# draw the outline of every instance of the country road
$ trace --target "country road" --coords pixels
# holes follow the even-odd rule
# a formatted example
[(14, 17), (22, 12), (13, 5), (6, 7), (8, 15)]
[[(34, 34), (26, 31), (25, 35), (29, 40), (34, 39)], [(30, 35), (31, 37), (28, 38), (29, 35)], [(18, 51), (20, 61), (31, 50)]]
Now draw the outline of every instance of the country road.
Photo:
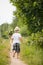
[[(22, 61), (21, 60), (16, 58), (17, 57), (12, 57), (11, 52), (10, 54), (10, 58), (11, 64), (9, 65), (28, 65), (26, 64)], [(11, 45), (11, 50), (12, 48), (12, 43)]]
[(19, 59), (12, 57), (10, 53), (10, 59), (11, 57), (10, 61), (11, 59), (11, 64), (9, 65), (28, 65), (26, 64), (22, 61)]

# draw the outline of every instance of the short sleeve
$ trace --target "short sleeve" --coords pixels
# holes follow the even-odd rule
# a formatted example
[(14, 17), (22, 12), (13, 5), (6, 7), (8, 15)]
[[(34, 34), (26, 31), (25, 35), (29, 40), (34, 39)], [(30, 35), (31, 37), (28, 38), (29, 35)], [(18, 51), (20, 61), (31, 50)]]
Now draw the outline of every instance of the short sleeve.
[(19, 35), (20, 39), (22, 37), (20, 33)]

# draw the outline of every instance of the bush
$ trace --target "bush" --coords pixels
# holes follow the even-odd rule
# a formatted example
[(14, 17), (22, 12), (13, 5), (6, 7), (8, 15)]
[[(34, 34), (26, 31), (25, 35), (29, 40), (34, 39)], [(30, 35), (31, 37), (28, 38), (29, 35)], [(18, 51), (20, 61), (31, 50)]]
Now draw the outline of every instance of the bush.
[(34, 46), (31, 45), (29, 46), (25, 44), (21, 44), (21, 59), (25, 61), (28, 65), (43, 65), (43, 50), (41, 48), (37, 49), (37, 46), (34, 45)]
[(4, 31), (6, 32), (3, 32), (2, 37), (6, 39), (8, 39), (8, 31)]
[(43, 47), (43, 32), (39, 32), (35, 33), (32, 33), (30, 37), (29, 35), (28, 43), (31, 45), (36, 45), (42, 47)]
[(2, 38), (0, 38), (0, 65), (9, 65), (10, 64), (9, 51), (9, 40), (7, 38), (6, 40)]
[(28, 36), (28, 32), (29, 34), (28, 30), (27, 25), (23, 25), (25, 26), (21, 27), (20, 33), (24, 36)]
[(24, 44), (21, 44), (21, 52), (20, 56), (21, 54), (21, 59), (25, 61), (28, 65), (43, 65), (43, 32), (38, 32), (36, 33), (32, 33), (30, 37), (29, 35), (29, 39), (28, 37), (24, 37), (25, 41), (24, 40)]

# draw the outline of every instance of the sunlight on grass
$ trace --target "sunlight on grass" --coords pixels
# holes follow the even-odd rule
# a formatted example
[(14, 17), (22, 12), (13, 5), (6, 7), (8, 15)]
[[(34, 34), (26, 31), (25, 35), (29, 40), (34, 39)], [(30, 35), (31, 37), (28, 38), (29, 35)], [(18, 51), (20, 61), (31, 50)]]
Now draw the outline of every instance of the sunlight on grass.
[(23, 43), (25, 44), (21, 44), (21, 51), (20, 55), (22, 60), (24, 61), (29, 65), (43, 65), (43, 49), (39, 48), (38, 49), (35, 45), (31, 46), (33, 45), (27, 45), (27, 43)]
[(3, 39), (0, 39), (0, 65), (9, 65), (9, 41), (6, 39), (7, 40)]

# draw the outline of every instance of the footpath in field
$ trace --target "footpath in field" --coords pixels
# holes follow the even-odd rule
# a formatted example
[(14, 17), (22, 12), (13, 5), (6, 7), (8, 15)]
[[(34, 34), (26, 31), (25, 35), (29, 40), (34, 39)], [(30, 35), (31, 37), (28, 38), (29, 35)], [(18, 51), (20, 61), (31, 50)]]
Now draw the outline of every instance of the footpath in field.
[(12, 57), (10, 53), (10, 59), (11, 57), (10, 61), (11, 59), (11, 64), (9, 65), (28, 65), (26, 64), (22, 61), (19, 59)]
[[(26, 64), (22, 61), (21, 60), (14, 57), (13, 58), (10, 52), (10, 56), (11, 64), (9, 65), (28, 65)], [(11, 47), (12, 49), (12, 44)]]
[[(10, 52), (10, 56), (11, 64), (9, 65), (28, 65), (26, 64), (22, 61), (21, 60), (14, 57), (13, 58)], [(11, 49), (10, 50), (12, 49), (12, 43), (11, 45)]]

